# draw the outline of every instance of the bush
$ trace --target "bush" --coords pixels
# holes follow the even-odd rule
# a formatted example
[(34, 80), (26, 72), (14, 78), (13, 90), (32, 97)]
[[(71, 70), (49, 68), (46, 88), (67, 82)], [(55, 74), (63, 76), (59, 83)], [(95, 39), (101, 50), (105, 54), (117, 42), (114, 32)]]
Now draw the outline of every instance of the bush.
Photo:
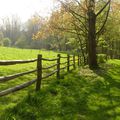
[(99, 54), (97, 55), (98, 59), (98, 63), (105, 63), (106, 61), (106, 56), (107, 58), (106, 54)]
[(11, 40), (8, 38), (4, 38), (3, 41), (3, 46), (10, 46), (11, 44)]

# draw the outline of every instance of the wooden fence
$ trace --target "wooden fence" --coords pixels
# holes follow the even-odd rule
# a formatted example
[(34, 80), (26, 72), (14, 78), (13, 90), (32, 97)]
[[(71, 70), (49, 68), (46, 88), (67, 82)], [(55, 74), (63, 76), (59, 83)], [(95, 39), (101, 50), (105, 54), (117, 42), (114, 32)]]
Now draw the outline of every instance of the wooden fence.
[[(38, 59), (28, 60), (20, 60), (4, 61), (0, 61), (0, 66), (5, 66), (10, 65), (21, 64), (28, 63), (37, 62), (37, 68), (34, 70), (29, 71), (25, 72), (12, 75), (0, 77), (0, 83), (5, 82), (12, 80), (21, 76), (27, 75), (31, 73), (37, 72), (37, 78), (28, 82), (22, 84), (5, 90), (1, 91), (0, 92), (0, 96), (4, 96), (8, 94), (12, 93), (27, 87), (33, 84), (34, 83), (36, 83), (36, 91), (39, 91), (41, 87), (41, 80), (49, 77), (55, 74), (56, 74), (57, 79), (60, 79), (60, 71), (64, 69), (67, 69), (68, 73), (70, 70), (70, 66), (73, 66), (74, 70), (76, 67), (76, 61), (77, 61), (77, 64), (79, 67), (80, 63), (80, 57), (78, 54), (77, 59), (77, 60), (75, 55), (70, 56), (70, 55), (65, 56), (67, 57), (63, 57), (59, 54), (58, 53), (57, 58), (51, 59), (49, 59), (43, 58), (41, 54), (39, 54), (37, 58)], [(42, 61), (49, 61), (49, 62), (54, 61), (57, 63), (52, 65), (51, 66), (45, 67), (43, 67), (42, 62)], [(55, 67), (56, 67), (56, 70), (53, 71), (47, 75), (46, 76), (42, 76), (43, 74), (43, 72), (41, 71), (46, 70), (51, 68)], [(66, 62), (61, 62), (61, 59), (66, 59)], [(67, 65), (63, 67), (60, 67), (64, 65)], [(71, 63), (72, 61), (72, 65)], [(70, 59), (71, 58), (73, 59)]]

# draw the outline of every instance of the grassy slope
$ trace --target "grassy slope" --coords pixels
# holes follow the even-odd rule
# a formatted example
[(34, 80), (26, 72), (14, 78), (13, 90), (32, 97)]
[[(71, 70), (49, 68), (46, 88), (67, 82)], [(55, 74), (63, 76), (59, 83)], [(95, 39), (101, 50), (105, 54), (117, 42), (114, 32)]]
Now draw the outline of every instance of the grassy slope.
[[(0, 60), (22, 60), (38, 58), (37, 57), (38, 54), (42, 54), (44, 58), (56, 58), (56, 57), (58, 53), (52, 52), (53, 51), (36, 50), (20, 49), (12, 48), (0, 47)], [(34, 91), (35, 87), (35, 85), (33, 85), (23, 90), (13, 94), (7, 95), (9, 96), (1, 97), (0, 100), (0, 115), (3, 111), (4, 112), (5, 109), (10, 108), (14, 106), (18, 103), (18, 101), (22, 100), (26, 95), (28, 91)], [(4, 76), (9, 75), (26, 71), (32, 70), (36, 68), (36, 61), (35, 63), (23, 64), (19, 65), (5, 66), (0, 66), (0, 76)], [(6, 82), (4, 83), (0, 83), (0, 91), (8, 88), (14, 86), (21, 84), (25, 82), (33, 79), (36, 78), (36, 73), (34, 73), (32, 74), (26, 75), (18, 78), (11, 81)], [(49, 62), (43, 62), (44, 67), (45, 66), (49, 66), (49, 64), (53, 64), (53, 62), (47, 63)], [(44, 73), (48, 72), (49, 71), (44, 71)], [(63, 56), (65, 55), (63, 54), (62, 54)]]
[(102, 65), (102, 69), (97, 70), (93, 71), (89, 70), (87, 67), (83, 68), (81, 68), (68, 74), (58, 81), (59, 80), (53, 80), (48, 86), (43, 88), (40, 92), (36, 93), (29, 93), (24, 100), (19, 102), (16, 106), (8, 110), (2, 115), (1, 120), (13, 119), (14, 120), (120, 120), (120, 61), (118, 60), (111, 60), (109, 61), (108, 61), (107, 65)]

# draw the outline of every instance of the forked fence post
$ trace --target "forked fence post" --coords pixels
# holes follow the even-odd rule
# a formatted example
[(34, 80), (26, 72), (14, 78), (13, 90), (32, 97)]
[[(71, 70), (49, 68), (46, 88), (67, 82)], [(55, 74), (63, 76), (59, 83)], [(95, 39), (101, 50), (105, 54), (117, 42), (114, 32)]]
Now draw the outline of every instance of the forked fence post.
[(57, 57), (58, 58), (57, 61), (57, 79), (60, 79), (60, 54), (58, 54)]
[(42, 56), (43, 55), (39, 54), (37, 60), (37, 78), (36, 87), (36, 91), (39, 91), (41, 87), (42, 73)]
[(70, 55), (67, 55), (67, 70), (69, 73), (70, 61)]
[(73, 55), (73, 67), (75, 70), (75, 55)]

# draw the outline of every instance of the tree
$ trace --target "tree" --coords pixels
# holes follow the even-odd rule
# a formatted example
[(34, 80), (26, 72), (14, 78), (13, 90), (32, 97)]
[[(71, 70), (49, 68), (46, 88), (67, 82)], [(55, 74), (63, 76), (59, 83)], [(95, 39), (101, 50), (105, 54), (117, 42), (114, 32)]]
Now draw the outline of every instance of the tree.
[[(74, 19), (77, 24), (76, 25), (79, 31), (86, 35), (86, 42), (87, 46), (86, 46), (88, 54), (88, 60), (89, 66), (90, 68), (94, 68), (98, 66), (97, 61), (97, 57), (96, 46), (97, 46), (96, 42), (98, 37), (100, 36), (107, 21), (108, 15), (110, 10), (110, 6), (111, 0), (106, 1), (108, 2), (102, 1), (104, 4), (100, 9), (99, 11), (98, 7), (99, 8), (101, 4), (101, 1), (89, 0), (80, 0), (82, 1), (74, 0), (69, 0), (61, 1), (63, 0), (58, 0), (67, 12), (68, 12), (72, 15)], [(102, 13), (103, 15), (103, 12), (106, 13), (106, 16), (104, 16), (104, 23), (103, 21), (101, 26), (100, 24), (98, 28), (96, 25), (98, 25), (97, 20)]]
[(106, 52), (109, 57), (110, 54), (110, 58), (120, 58), (120, 45), (119, 47), (120, 41), (120, 33), (119, 35), (120, 31), (120, 21), (119, 23), (120, 19), (120, 13), (119, 15), (120, 11), (120, 1), (115, 0), (111, 2), (111, 9), (108, 19), (108, 21), (104, 30), (104, 33), (101, 37), (101, 38), (106, 44), (105, 52)]
[[(37, 45), (38, 47), (38, 42), (34, 41), (33, 42), (33, 38), (32, 40), (34, 34), (38, 32), (38, 31), (41, 27), (44, 22), (44, 19), (40, 16), (38, 16), (40, 15), (36, 13), (32, 16), (31, 17), (28, 21), (27, 20), (25, 27), (26, 25), (26, 35), (29, 48), (35, 48)], [(34, 46), (33, 45), (34, 43)]]
[(8, 18), (10, 17), (7, 17), (3, 19), (2, 20), (3, 24), (2, 31), (4, 35), (4, 37), (6, 37), (10, 39), (11, 39), (11, 45), (14, 46), (16, 41), (19, 37), (21, 28), (21, 24), (20, 20), (18, 16), (11, 16), (13, 17)]
[[(43, 40), (45, 42), (47, 40), (49, 40), (50, 45), (52, 49), (62, 51), (66, 51), (70, 50), (74, 51), (74, 49), (78, 49), (74, 46), (76, 43), (74, 40), (76, 39), (74, 35), (73, 36), (74, 31), (71, 31), (72, 27), (71, 25), (72, 21), (72, 19), (70, 15), (62, 8), (59, 10), (53, 11), (53, 12), (49, 19), (45, 21), (44, 25), (39, 29), (38, 33), (33, 36), (33, 39), (39, 40)], [(68, 27), (69, 25), (69, 29), (63, 29), (67, 27)]]

